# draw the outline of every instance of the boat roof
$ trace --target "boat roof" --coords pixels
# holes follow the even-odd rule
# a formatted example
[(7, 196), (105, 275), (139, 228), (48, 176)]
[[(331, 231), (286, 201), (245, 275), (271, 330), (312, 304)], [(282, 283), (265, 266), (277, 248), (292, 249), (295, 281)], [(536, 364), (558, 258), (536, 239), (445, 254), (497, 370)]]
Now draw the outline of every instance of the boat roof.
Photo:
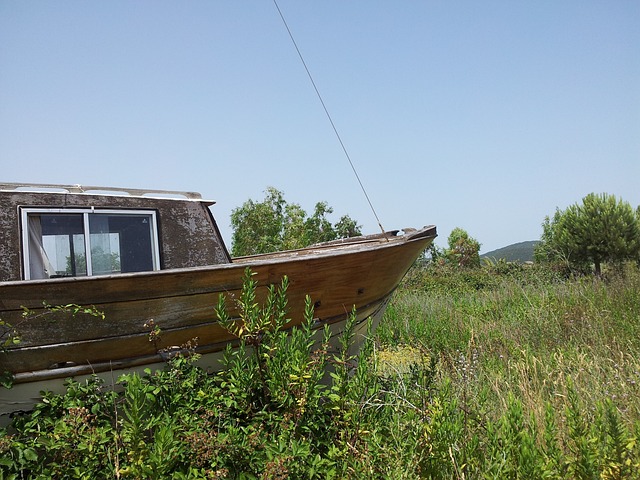
[(112, 196), (154, 198), (182, 200), (189, 200), (201, 202), (211, 205), (216, 202), (203, 199), (200, 193), (189, 191), (181, 191), (154, 189), (147, 189), (82, 185), (78, 184), (49, 184), (0, 182), (0, 191), (19, 192), (50, 193), (77, 194), (103, 195)]

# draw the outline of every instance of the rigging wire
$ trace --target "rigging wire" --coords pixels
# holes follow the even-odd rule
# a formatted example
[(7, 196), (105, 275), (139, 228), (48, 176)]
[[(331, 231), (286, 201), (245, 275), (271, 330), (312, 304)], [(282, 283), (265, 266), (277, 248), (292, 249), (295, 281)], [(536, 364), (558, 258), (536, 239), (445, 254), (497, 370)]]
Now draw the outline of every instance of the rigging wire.
[(272, 0), (275, 6), (294, 46), (303, 65), (326, 115), (337, 138), (357, 180), (373, 214), (383, 234), (386, 233), (382, 225), (375, 209), (355, 167), (338, 131), (319, 91), (308, 67), (282, 12), (276, 0)]

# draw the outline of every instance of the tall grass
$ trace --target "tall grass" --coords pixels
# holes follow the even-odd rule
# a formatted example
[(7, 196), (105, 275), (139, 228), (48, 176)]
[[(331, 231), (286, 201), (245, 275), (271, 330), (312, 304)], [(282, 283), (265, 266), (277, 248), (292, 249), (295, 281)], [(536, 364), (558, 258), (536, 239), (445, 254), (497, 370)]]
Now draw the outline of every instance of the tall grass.
[[(438, 359), (438, 377), (451, 383), (450, 398), (464, 411), (466, 433), (460, 437), (472, 443), (476, 437), (491, 444), (497, 434), (500, 439), (515, 428), (508, 423), (516, 421), (518, 431), (527, 433), (530, 438), (513, 438), (508, 442), (538, 450), (540, 456), (555, 449), (556, 465), (551, 473), (542, 468), (537, 475), (567, 478), (591, 478), (590, 474), (607, 478), (639, 478), (637, 441), (640, 426), (640, 275), (635, 265), (607, 279), (583, 278), (562, 280), (539, 268), (511, 265), (508, 274), (492, 266), (471, 272), (415, 270), (397, 295), (378, 331), (378, 337), (382, 345), (410, 344), (419, 346)], [(619, 431), (624, 431), (624, 447), (617, 445), (617, 458), (625, 457), (624, 468), (612, 466), (606, 442), (621, 441)], [(484, 474), (492, 469), (490, 460), (486, 456), (474, 472)], [(504, 458), (508, 452), (503, 449), (493, 453)], [(467, 474), (474, 469), (467, 462)], [(518, 463), (523, 464), (525, 457), (519, 456)], [(556, 444), (547, 446), (551, 438)], [(619, 433), (607, 433), (611, 428)]]

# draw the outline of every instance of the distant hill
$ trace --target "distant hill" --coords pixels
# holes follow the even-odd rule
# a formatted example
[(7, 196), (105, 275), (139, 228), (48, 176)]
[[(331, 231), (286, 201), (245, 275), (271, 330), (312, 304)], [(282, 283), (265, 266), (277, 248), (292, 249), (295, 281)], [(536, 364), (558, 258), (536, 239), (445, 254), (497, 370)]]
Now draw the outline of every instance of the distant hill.
[(510, 262), (518, 262), (523, 263), (529, 261), (533, 261), (533, 256), (534, 248), (538, 241), (526, 241), (524, 242), (516, 243), (481, 255), (481, 258), (487, 258), (497, 260), (503, 259)]

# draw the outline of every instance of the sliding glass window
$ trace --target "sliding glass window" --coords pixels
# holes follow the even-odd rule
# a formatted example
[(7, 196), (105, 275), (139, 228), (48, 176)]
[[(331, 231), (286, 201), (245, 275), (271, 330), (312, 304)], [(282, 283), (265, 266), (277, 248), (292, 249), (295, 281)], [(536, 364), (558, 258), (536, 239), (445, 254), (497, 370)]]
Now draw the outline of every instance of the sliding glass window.
[(99, 275), (156, 270), (160, 269), (156, 215), (154, 211), (145, 211), (46, 209), (26, 208), (22, 210), (23, 240), (23, 254), (25, 279), (32, 279)]

